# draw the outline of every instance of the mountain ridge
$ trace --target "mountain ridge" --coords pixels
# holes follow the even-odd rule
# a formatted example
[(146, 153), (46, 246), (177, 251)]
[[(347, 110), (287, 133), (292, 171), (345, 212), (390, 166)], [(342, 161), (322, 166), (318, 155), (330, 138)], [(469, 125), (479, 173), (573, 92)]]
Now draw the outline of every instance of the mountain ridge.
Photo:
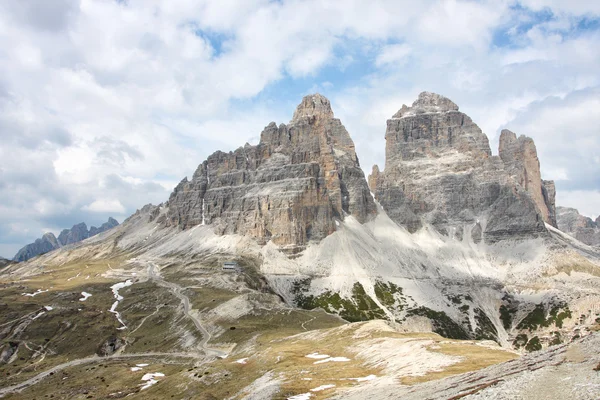
[(52, 232), (45, 233), (41, 238), (37, 239), (32, 243), (26, 245), (17, 252), (12, 260), (19, 262), (26, 261), (34, 257), (71, 244), (76, 243), (106, 231), (114, 227), (119, 225), (118, 221), (111, 217), (109, 217), (107, 222), (103, 223), (100, 227), (91, 226), (88, 232), (87, 225), (83, 222), (76, 224), (70, 229), (63, 229), (57, 238)]

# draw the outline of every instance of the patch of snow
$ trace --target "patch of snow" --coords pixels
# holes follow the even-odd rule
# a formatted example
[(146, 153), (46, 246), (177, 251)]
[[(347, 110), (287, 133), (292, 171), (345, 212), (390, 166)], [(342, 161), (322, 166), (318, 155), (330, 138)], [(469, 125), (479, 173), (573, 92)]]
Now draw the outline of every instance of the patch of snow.
[(49, 306), (44, 306), (44, 308), (48, 311), (54, 310), (53, 309), (53, 307)]
[(34, 320), (35, 320), (45, 314), (45, 312), (43, 311), (41, 312), (31, 319)]
[(121, 318), (120, 313), (116, 309), (120, 301), (124, 299), (119, 293), (119, 289), (133, 285), (133, 281), (129, 280), (124, 281), (126, 282), (120, 282), (112, 286), (111, 287), (113, 293), (116, 300), (112, 305), (111, 309), (108, 311), (116, 315), (117, 320), (123, 325), (116, 330), (123, 330), (128, 328)]
[(316, 392), (325, 390), (333, 388), (337, 385), (333, 384), (325, 384), (327, 385), (322, 385), (316, 388), (312, 389), (309, 390), (312, 392)]
[(115, 298), (119, 301), (123, 301), (123, 297), (119, 294), (119, 290), (125, 287), (131, 286), (134, 283), (130, 280), (126, 280), (125, 282), (121, 282), (111, 286), (111, 288)]
[(241, 358), (243, 359), (239, 359), (235, 361), (234, 362), (234, 363), (243, 364), (247, 364), (247, 362), (248, 358)]
[(297, 395), (287, 398), (287, 400), (304, 400), (311, 399), (309, 398), (313, 395), (310, 393), (305, 393)]
[(121, 318), (121, 316), (119, 312), (117, 311), (116, 310), (117, 305), (118, 307), (119, 301), (115, 301), (111, 307), (112, 308), (108, 311), (114, 314), (119, 322), (122, 326), (116, 329), (121, 330), (126, 329), (127, 327)]
[(331, 357), (329, 358), (314, 362), (313, 364), (318, 364), (330, 362), (346, 362), (351, 361), (351, 360), (345, 357)]
[(347, 378), (347, 380), (352, 380), (358, 382), (371, 381), (376, 379), (378, 377), (375, 375), (369, 375), (365, 377), (353, 378)]
[(48, 292), (48, 289), (47, 289), (43, 291), (41, 289), (37, 289), (37, 291), (33, 293), (22, 293), (23, 296), (32, 297), (33, 297), (41, 293)]
[(147, 363), (142, 363), (140, 364), (136, 364), (137, 367), (145, 367), (150, 365)]
[(317, 353), (312, 353), (310, 354), (305, 356), (305, 357), (315, 359), (323, 359), (328, 358), (331, 356)]
[(145, 384), (141, 385), (141, 390), (147, 389), (158, 382), (159, 381), (153, 378), (162, 377), (166, 376), (162, 373), (158, 372), (156, 373), (148, 373), (143, 376), (141, 380), (146, 382)]
[(140, 367), (131, 367), (131, 371), (134, 372), (141, 370), (143, 369)]
[(81, 292), (82, 298), (79, 299), (79, 301), (86, 301), (90, 296), (91, 298), (92, 294), (85, 292)]

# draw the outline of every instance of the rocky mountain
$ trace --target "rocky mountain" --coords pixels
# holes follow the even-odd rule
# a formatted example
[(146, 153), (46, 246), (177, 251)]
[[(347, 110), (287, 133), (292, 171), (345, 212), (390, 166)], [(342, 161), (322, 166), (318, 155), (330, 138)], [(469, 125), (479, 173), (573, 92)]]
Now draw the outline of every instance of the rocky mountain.
[(108, 221), (104, 223), (98, 228), (92, 226), (88, 232), (86, 223), (75, 224), (71, 229), (64, 229), (59, 235), (57, 239), (52, 232), (45, 233), (42, 238), (38, 239), (33, 243), (27, 245), (20, 249), (12, 260), (19, 262), (25, 261), (37, 256), (51, 251), (67, 245), (79, 242), (93, 236), (111, 229), (120, 224), (114, 218), (109, 217)]
[(14, 261), (10, 260), (6, 259), (7, 258), (0, 257), (0, 268), (1, 268), (5, 267), (9, 265)]
[[(436, 94), (422, 93), (411, 107), (405, 106), (386, 123), (386, 169), (374, 168), (369, 180), (371, 195), (348, 132), (334, 115), (328, 100), (319, 95), (305, 96), (288, 125), (268, 124), (257, 146), (246, 145), (230, 153), (215, 152), (175, 188), (166, 204), (144, 206), (113, 230), (0, 270), (0, 395), (16, 398), (76, 397), (195, 398), (199, 392), (206, 398), (257, 399), (347, 396), (394, 398), (399, 381), (408, 392), (421, 383), (413, 397), (435, 393), (433, 382), (445, 377), (443, 394), (456, 398), (491, 392), (500, 379), (517, 388), (523, 380), (507, 382), (516, 372), (551, 373), (565, 355), (583, 377), (561, 385), (562, 392), (582, 393), (581, 383), (598, 381), (579, 353), (595, 347), (600, 323), (600, 252), (553, 227), (553, 184), (541, 180), (535, 147), (529, 139), (504, 132), (499, 156), (493, 156), (486, 135), (451, 100)], [(474, 371), (498, 363), (489, 375)], [(520, 356), (546, 350), (542, 358)], [(83, 236), (82, 229), (62, 238)], [(237, 268), (223, 268), (232, 261)], [(537, 371), (536, 359), (544, 369)]]
[(554, 213), (554, 184), (550, 181), (544, 184), (541, 179), (535, 146), (532, 140), (523, 136), (517, 139), (515, 134), (507, 130), (503, 131), (500, 141), (500, 156), (492, 156), (488, 139), (481, 129), (450, 100), (437, 94), (423, 92), (410, 108), (405, 105), (387, 122), (386, 137), (386, 159), (384, 173), (375, 165), (369, 180), (373, 192), (387, 214), (396, 222), (413, 232), (430, 223), (441, 233), (461, 240), (466, 237), (476, 243), (482, 242), (491, 243), (504, 239), (546, 236), (545, 221), (555, 226)]
[(557, 216), (558, 228), (562, 231), (572, 236), (578, 240), (591, 246), (600, 246), (600, 215), (595, 221), (588, 217), (583, 216), (579, 214), (578, 210), (573, 208), (561, 207), (557, 207)]
[(363, 223), (376, 216), (376, 208), (358, 161), (353, 141), (339, 119), (335, 119), (329, 101), (318, 94), (304, 97), (288, 125), (271, 123), (261, 132), (260, 143), (255, 146), (246, 145), (230, 153), (216, 152), (200, 165), (190, 181), (186, 178), (176, 187), (167, 204), (169, 210), (164, 224), (184, 229), (203, 224), (210, 224), (218, 234), (236, 234), (253, 236), (262, 244), (270, 241), (293, 252), (301, 251), (310, 240), (318, 241), (336, 231), (336, 221), (341, 221), (350, 214)]

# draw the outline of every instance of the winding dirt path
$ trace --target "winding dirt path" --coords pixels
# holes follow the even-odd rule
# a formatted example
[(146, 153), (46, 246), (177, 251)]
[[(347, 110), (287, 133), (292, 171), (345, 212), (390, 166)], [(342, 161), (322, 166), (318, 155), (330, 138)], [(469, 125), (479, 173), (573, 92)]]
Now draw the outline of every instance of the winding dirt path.
[(209, 347), (207, 344), (212, 338), (210, 334), (202, 324), (201, 320), (192, 312), (193, 310), (190, 305), (190, 302), (188, 297), (182, 293), (183, 289), (182, 287), (174, 283), (166, 281), (159, 275), (155, 272), (156, 265), (148, 261), (148, 270), (147, 270), (149, 279), (154, 280), (158, 284), (171, 290), (172, 293), (181, 301), (185, 315), (192, 320), (197, 329), (202, 335), (202, 339), (199, 346), (207, 355), (212, 355), (223, 358), (227, 357), (228, 353), (221, 350)]

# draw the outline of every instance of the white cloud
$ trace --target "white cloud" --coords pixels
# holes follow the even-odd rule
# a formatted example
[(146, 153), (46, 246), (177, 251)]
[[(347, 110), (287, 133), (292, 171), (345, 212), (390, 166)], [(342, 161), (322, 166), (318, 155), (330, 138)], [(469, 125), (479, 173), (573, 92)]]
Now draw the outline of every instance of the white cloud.
[(396, 65), (396, 66), (401, 65), (407, 61), (406, 59), (410, 54), (412, 50), (411, 47), (404, 43), (402, 44), (395, 44), (384, 46), (381, 51), (378, 55), (375, 62), (376, 66), (380, 67), (384, 65), (392, 63)]
[(99, 213), (104, 213), (121, 214), (125, 213), (125, 208), (118, 199), (99, 199), (81, 208), (85, 211), (89, 211)]

